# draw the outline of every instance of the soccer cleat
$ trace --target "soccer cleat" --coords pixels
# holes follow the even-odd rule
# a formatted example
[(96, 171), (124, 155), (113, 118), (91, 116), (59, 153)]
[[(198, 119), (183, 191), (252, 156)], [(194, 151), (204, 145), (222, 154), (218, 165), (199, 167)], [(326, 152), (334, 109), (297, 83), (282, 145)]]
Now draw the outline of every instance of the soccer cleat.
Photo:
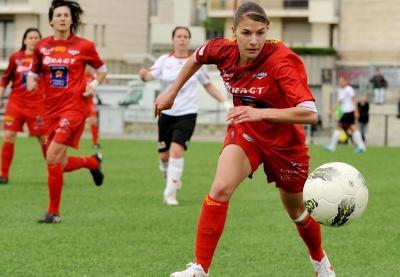
[(336, 277), (336, 275), (332, 266), (325, 252), (324, 251), (324, 256), (320, 262), (313, 260), (310, 256), (310, 259), (314, 269), (314, 271), (317, 277)]
[(366, 152), (366, 149), (364, 148), (358, 147), (357, 149), (356, 147), (355, 153), (362, 153)]
[(46, 212), (43, 217), (38, 220), (37, 222), (41, 224), (61, 223), (61, 217), (57, 215), (53, 214), (48, 214), (50, 213)]
[(187, 268), (183, 271), (171, 273), (170, 277), (207, 277), (208, 275), (204, 270), (201, 265), (194, 263), (190, 263), (186, 266)]
[(4, 185), (8, 184), (8, 180), (9, 182), (8, 178), (1, 176), (0, 177), (0, 185)]
[(169, 206), (175, 206), (179, 205), (179, 202), (177, 200), (175, 195), (164, 195), (164, 203)]
[(102, 171), (102, 154), (99, 152), (93, 155), (94, 159), (95, 157), (99, 162), (99, 164), (98, 168), (91, 170), (90, 171), (91, 174), (94, 182), (96, 186), (100, 186), (103, 184), (104, 176), (103, 172)]
[(328, 151), (329, 152), (333, 152), (336, 150), (334, 150), (328, 145), (324, 145), (324, 150)]
[(100, 149), (101, 148), (100, 144), (95, 144), (91, 147), (93, 147), (93, 149)]

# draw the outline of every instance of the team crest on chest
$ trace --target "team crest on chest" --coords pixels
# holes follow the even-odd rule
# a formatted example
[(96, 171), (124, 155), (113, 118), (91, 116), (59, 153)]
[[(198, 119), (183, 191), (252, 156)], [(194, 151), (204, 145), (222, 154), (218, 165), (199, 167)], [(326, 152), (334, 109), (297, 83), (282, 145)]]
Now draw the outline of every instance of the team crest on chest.
[(267, 76), (267, 72), (258, 72), (260, 73), (256, 73), (251, 77), (254, 78), (258, 78), (256, 79), (260, 80), (264, 78)]

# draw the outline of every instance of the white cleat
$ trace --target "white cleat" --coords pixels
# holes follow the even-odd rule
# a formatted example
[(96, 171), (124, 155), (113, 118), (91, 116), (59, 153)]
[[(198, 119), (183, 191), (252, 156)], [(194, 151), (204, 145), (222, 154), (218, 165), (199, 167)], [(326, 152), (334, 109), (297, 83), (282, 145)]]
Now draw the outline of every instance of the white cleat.
[(164, 195), (164, 203), (169, 206), (175, 206), (179, 205), (179, 203), (176, 198), (175, 196), (171, 195)]
[(311, 258), (310, 259), (314, 269), (314, 271), (317, 277), (336, 277), (336, 275), (332, 266), (327, 256), (324, 251), (324, 256), (320, 262), (316, 261)]
[(171, 273), (170, 277), (208, 277), (208, 275), (204, 270), (201, 265), (194, 263), (190, 263), (186, 266), (187, 268), (183, 271)]

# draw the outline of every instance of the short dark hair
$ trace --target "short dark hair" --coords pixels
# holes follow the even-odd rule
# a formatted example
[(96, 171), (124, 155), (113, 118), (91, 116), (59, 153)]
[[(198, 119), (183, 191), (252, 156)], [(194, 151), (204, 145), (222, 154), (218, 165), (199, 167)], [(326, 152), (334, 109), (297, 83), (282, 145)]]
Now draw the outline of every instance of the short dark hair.
[(78, 2), (67, 0), (53, 0), (51, 6), (50, 5), (48, 16), (50, 22), (53, 18), (54, 10), (59, 7), (65, 6), (69, 8), (71, 12), (72, 22), (71, 28), (71, 32), (75, 34), (78, 30), (80, 25), (82, 24), (81, 17), (83, 13), (83, 11), (81, 7)]
[(269, 21), (266, 14), (264, 9), (258, 4), (254, 2), (243, 2), (238, 8), (235, 13), (234, 18), (234, 26), (237, 27), (240, 21), (243, 16), (246, 16), (255, 21), (264, 23), (269, 26)]
[(177, 30), (182, 29), (186, 30), (188, 33), (190, 39), (191, 37), (191, 33), (188, 27), (182, 26), (176, 26), (172, 32), (172, 37), (173, 39)]
[(39, 29), (31, 27), (31, 28), (26, 29), (24, 33), (22, 38), (22, 42), (20, 50), (24, 51), (25, 49), (26, 51), (26, 43), (25, 45), (24, 41), (27, 37), (28, 33), (32, 32), (36, 32), (38, 33), (40, 38), (42, 38), (42, 36), (39, 30)]

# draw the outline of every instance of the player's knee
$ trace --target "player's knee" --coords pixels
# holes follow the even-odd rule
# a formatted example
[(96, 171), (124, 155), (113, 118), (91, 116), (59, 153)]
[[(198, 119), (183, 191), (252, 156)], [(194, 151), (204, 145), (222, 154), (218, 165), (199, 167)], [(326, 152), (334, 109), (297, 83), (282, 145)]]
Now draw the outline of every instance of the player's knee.
[(16, 139), (16, 133), (14, 132), (5, 132), (4, 135), (4, 141), (12, 143), (14, 143)]
[(234, 191), (234, 188), (227, 183), (226, 182), (218, 181), (214, 181), (214, 183), (210, 192), (211, 197), (216, 200), (221, 201), (229, 201)]

